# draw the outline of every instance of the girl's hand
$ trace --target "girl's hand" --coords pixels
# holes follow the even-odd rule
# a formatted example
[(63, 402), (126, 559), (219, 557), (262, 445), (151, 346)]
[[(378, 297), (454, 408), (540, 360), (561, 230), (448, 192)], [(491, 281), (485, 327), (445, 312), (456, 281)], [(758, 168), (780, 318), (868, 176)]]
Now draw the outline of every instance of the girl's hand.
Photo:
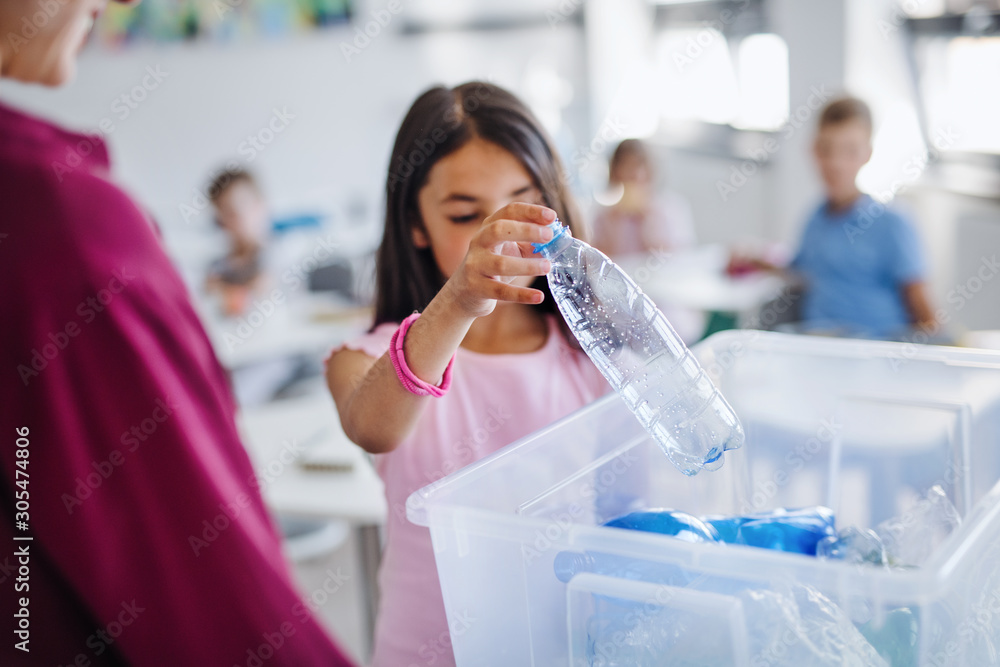
[(498, 300), (528, 304), (539, 304), (545, 296), (540, 290), (510, 284), (514, 278), (520, 276), (543, 276), (552, 268), (549, 261), (536, 255), (532, 257), (533, 250), (531, 243), (544, 243), (552, 239), (552, 231), (546, 227), (556, 219), (556, 213), (547, 207), (523, 203), (512, 203), (505, 206), (486, 219), (471, 241), (468, 253), (445, 285), (443, 292), (453, 297), (455, 305), (465, 314), (472, 317), (486, 316), (492, 312)]

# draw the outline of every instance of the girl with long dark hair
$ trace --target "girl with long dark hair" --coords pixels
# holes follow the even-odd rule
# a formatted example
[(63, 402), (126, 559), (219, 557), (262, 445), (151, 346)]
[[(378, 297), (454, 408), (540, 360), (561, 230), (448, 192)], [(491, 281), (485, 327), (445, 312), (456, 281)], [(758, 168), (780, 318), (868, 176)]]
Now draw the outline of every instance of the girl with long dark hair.
[[(600, 397), (609, 386), (569, 335), (546, 287), (547, 260), (532, 255), (532, 244), (552, 238), (546, 226), (558, 217), (580, 236), (579, 218), (564, 184), (561, 162), (540, 124), (515, 96), (494, 85), (474, 81), (451, 89), (435, 87), (416, 99), (398, 131), (387, 178), (384, 238), (378, 253), (375, 324), (369, 333), (335, 350), (327, 364), (327, 379), (347, 435), (377, 458), (377, 468), (384, 481), (390, 510), (385, 553), (380, 578), (381, 602), (375, 637), (374, 667), (455, 663), (429, 532), (406, 521), (405, 500), (413, 492)], [(466, 627), (466, 619), (452, 619), (451, 632), (490, 631)]]

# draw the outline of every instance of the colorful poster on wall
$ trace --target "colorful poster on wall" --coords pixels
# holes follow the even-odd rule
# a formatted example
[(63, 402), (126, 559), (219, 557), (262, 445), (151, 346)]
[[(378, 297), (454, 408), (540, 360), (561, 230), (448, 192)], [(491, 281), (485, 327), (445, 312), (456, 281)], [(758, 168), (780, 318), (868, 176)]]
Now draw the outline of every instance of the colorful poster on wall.
[(136, 6), (110, 5), (101, 20), (98, 32), (98, 41), (105, 46), (117, 47), (145, 41), (163, 42), (207, 39), (222, 42), (262, 36), (277, 37), (349, 21), (352, 10), (352, 0), (147, 0)]

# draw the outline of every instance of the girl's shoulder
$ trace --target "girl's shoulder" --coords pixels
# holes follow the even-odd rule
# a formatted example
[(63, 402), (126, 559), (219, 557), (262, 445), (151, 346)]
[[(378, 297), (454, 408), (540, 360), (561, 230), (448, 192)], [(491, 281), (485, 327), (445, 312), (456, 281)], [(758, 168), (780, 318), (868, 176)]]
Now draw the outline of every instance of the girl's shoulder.
[(380, 358), (388, 351), (393, 334), (399, 326), (399, 323), (386, 322), (365, 333), (356, 336), (342, 343), (331, 350), (327, 358), (345, 349), (358, 351), (376, 359)]

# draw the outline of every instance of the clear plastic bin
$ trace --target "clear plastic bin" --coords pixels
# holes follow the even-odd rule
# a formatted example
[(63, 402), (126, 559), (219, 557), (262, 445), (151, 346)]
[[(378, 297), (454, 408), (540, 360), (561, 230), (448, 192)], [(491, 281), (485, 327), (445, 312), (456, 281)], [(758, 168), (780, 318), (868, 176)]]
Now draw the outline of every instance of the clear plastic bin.
[[(816, 604), (867, 633), (900, 633), (914, 643), (907, 664), (981, 666), (1000, 662), (1000, 357), (1000, 353), (740, 331), (717, 334), (695, 348), (696, 355), (743, 420), (748, 444), (728, 453), (722, 470), (686, 478), (674, 468), (615, 394), (411, 495), (406, 506), (410, 521), (430, 528), (458, 666), (653, 665), (802, 665), (802, 651), (813, 648), (803, 628)], [(689, 543), (659, 535), (602, 527), (600, 523), (637, 508), (669, 507), (697, 515), (732, 514), (825, 504), (836, 511), (838, 526), (872, 527), (895, 516), (905, 523), (908, 512), (933, 485), (941, 486), (964, 520), (921, 569), (891, 571), (742, 546)], [(565, 584), (554, 575), (556, 554), (566, 551), (634, 565), (579, 573)], [(637, 660), (636, 636), (646, 632), (646, 657)], [(813, 628), (837, 649), (836, 629)], [(903, 664), (906, 649), (884, 664)]]

